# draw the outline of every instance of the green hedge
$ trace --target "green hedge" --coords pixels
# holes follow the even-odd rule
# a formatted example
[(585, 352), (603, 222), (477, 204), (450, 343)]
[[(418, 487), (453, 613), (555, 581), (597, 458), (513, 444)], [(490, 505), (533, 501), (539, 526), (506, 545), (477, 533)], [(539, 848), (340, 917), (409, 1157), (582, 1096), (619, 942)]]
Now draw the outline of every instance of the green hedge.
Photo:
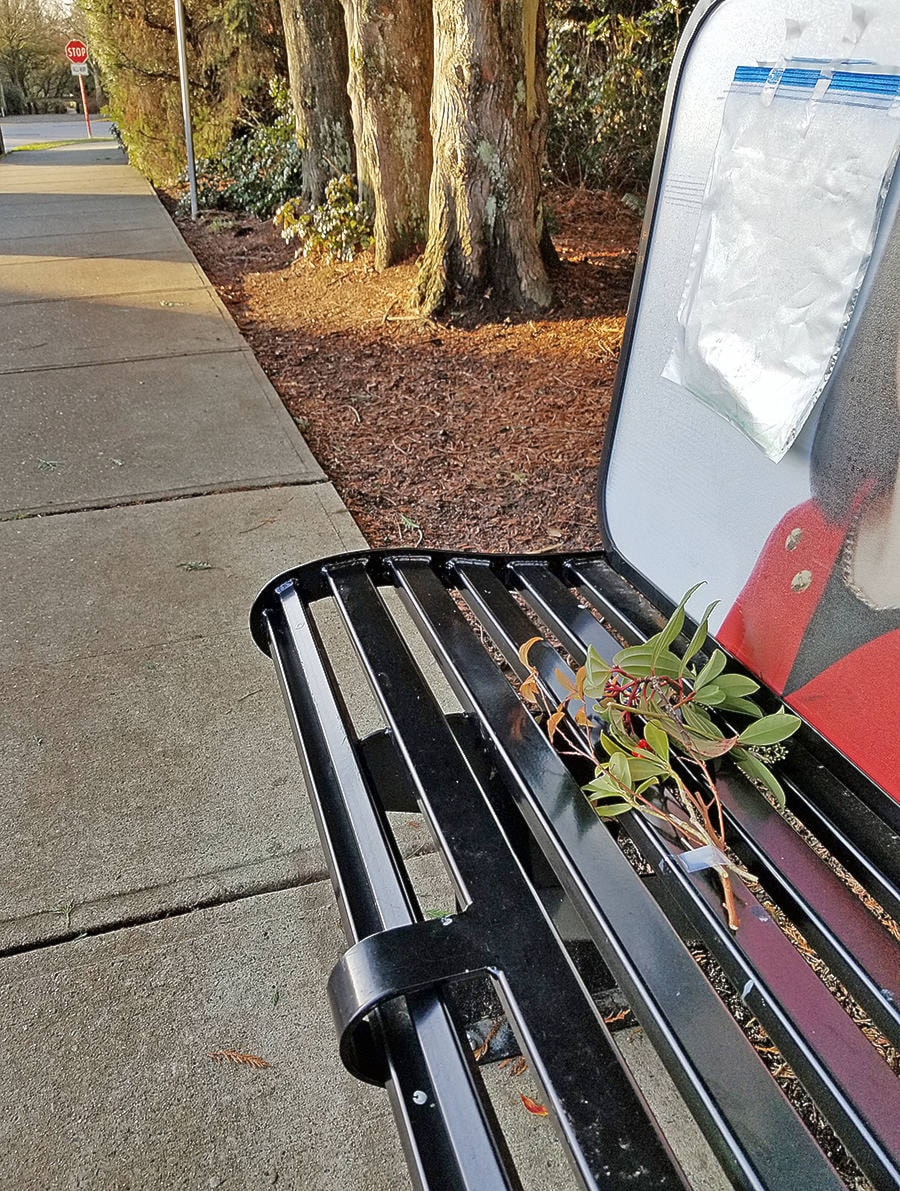
[(575, 184), (625, 191), (645, 191), (651, 170), (667, 78), (678, 37), (697, 0), (612, 0), (583, 3), (548, 0), (549, 43), (548, 48), (550, 121), (548, 136), (548, 166), (552, 177)]

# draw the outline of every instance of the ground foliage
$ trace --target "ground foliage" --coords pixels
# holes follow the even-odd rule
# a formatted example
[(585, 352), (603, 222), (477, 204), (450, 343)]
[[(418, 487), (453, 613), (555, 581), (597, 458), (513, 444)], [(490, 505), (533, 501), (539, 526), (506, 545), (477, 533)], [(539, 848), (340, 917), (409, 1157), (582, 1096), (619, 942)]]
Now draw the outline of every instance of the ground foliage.
[(297, 255), (302, 257), (321, 256), (329, 263), (336, 261), (349, 262), (374, 243), (371, 211), (360, 199), (353, 175), (345, 174), (329, 180), (326, 186), (324, 203), (309, 209), (298, 199), (292, 199), (280, 206), (275, 215), (275, 223), (286, 243), (294, 245)]
[[(197, 196), (199, 205), (207, 209), (246, 212), (262, 217), (271, 216), (302, 184), (302, 158), (295, 136), (294, 115), (286, 83), (278, 78), (269, 81), (268, 90), (273, 115), (267, 120), (254, 120), (229, 141), (221, 153), (196, 161)], [(190, 210), (189, 200), (186, 194), (182, 200), (183, 210)], [(186, 186), (186, 174), (182, 174), (182, 181)]]

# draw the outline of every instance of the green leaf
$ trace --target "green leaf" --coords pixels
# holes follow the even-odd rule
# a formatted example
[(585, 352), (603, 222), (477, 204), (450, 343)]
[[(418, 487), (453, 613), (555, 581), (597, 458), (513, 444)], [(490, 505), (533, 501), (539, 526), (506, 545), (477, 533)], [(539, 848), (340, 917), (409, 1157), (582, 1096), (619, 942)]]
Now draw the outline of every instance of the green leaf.
[(738, 739), (736, 736), (728, 737), (721, 737), (715, 741), (706, 737), (690, 735), (689, 746), (694, 753), (704, 759), (712, 759), (723, 755), (730, 751), (737, 743)]
[(630, 660), (645, 657), (649, 657), (650, 651), (648, 645), (642, 643), (632, 646), (624, 647), (617, 652), (613, 658), (613, 665), (625, 668)]
[(668, 650), (680, 633), (684, 624), (685, 616), (685, 605), (702, 584), (698, 583), (688, 590), (672, 614), (663, 630), (647, 643), (654, 645), (651, 664), (656, 672), (656, 664), (661, 655)]
[(649, 722), (645, 725), (644, 738), (652, 750), (668, 764), (669, 758), (669, 739), (664, 730), (654, 723)]
[(653, 665), (653, 673), (658, 676), (678, 678), (680, 669), (680, 660), (677, 655), (668, 650), (664, 650), (657, 658)]
[(636, 646), (625, 647), (616, 653), (613, 658), (613, 665), (630, 672), (632, 664), (649, 665), (652, 649), (646, 644), (634, 645)]
[(597, 652), (593, 646), (589, 644), (585, 664), (585, 671), (584, 694), (590, 698), (599, 698), (604, 694), (606, 685), (609, 679), (611, 669), (609, 665)]
[(722, 710), (726, 710), (733, 711), (748, 715), (755, 719), (761, 718), (763, 714), (761, 710), (755, 703), (748, 699), (727, 697), (721, 705)]
[(669, 772), (668, 766), (656, 758), (631, 756), (627, 759), (629, 772), (632, 782), (639, 782), (652, 777), (661, 777)]
[(628, 647), (618, 652), (613, 659), (614, 665), (637, 677), (645, 677), (653, 673), (667, 677), (677, 678), (680, 661), (676, 656), (667, 650), (660, 653), (654, 662), (654, 649), (648, 644)]
[(619, 801), (598, 802), (592, 803), (593, 808), (598, 816), (604, 819), (617, 817), (634, 808), (627, 802), (619, 800)]
[(721, 690), (717, 683), (710, 682), (705, 684), (702, 688), (695, 689), (694, 696), (694, 702), (708, 706), (715, 706), (723, 703), (726, 697), (725, 692)]
[(624, 747), (629, 750), (633, 747), (632, 740), (625, 726), (624, 717), (624, 713), (616, 707), (610, 707), (605, 717), (609, 726), (611, 736)]
[(721, 674), (725, 667), (727, 660), (725, 655), (720, 649), (715, 649), (712, 654), (695, 679), (694, 686), (696, 690), (713, 681)]
[(622, 790), (605, 770), (581, 788), (584, 792), (598, 796), (610, 796), (614, 795), (621, 798)]
[(650, 777), (641, 782), (637, 787), (635, 791), (635, 795), (642, 795), (646, 791), (654, 787), (658, 787), (659, 783), (659, 779), (656, 777)]
[(651, 666), (655, 671), (656, 663), (662, 654), (669, 651), (669, 647), (681, 631), (684, 621), (684, 611), (680, 605), (675, 611), (663, 631), (648, 639), (647, 644), (651, 649)]
[(753, 694), (760, 689), (760, 684), (746, 676), (738, 674), (721, 674), (716, 681), (718, 686), (725, 692), (726, 696), (741, 697)]
[(629, 762), (629, 758), (623, 753), (617, 753), (610, 759), (608, 767), (609, 771), (614, 778), (630, 789), (633, 785), (630, 773)]
[(612, 738), (606, 732), (601, 732), (600, 741), (602, 747), (609, 757), (625, 752), (625, 748)]
[(748, 778), (765, 786), (770, 792), (779, 808), (783, 810), (786, 804), (785, 793), (780, 783), (768, 767), (757, 757), (743, 749), (734, 749), (733, 756), (738, 766)]
[(688, 646), (683, 656), (679, 672), (679, 676), (683, 675), (688, 662), (699, 652), (706, 640), (708, 633), (708, 618), (720, 601), (716, 600), (708, 605)]
[(798, 717), (780, 711), (772, 715), (768, 715), (757, 720), (742, 731), (739, 737), (739, 743), (747, 747), (771, 745), (784, 740), (797, 731), (801, 722)]
[(710, 740), (717, 740), (722, 738), (723, 734), (706, 713), (698, 706), (687, 703), (681, 709), (686, 727), (694, 734), (698, 734)]

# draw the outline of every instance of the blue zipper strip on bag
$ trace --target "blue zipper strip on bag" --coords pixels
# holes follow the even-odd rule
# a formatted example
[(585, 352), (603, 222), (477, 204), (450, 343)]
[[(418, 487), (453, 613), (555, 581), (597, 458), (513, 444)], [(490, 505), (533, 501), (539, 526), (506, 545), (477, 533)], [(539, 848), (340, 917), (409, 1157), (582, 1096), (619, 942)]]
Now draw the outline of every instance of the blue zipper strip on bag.
[[(900, 97), (900, 75), (835, 71), (830, 78), (829, 91), (884, 97)], [(778, 79), (779, 85), (799, 89), (813, 89), (822, 78), (828, 78), (821, 71), (786, 66)], [(734, 75), (734, 83), (765, 85), (772, 73), (772, 69), (764, 66), (737, 66)]]
[(872, 74), (863, 74), (859, 75), (846, 72), (836, 71), (832, 78), (830, 90), (853, 91), (865, 94), (872, 94), (892, 96), (900, 95), (900, 76), (894, 75)]

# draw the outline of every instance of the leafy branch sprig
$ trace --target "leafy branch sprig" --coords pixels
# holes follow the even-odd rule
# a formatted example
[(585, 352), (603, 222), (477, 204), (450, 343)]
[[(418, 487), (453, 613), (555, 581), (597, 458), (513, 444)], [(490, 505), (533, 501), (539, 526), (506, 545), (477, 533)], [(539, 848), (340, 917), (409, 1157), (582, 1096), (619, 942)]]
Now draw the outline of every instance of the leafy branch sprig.
[[(634, 810), (668, 824), (690, 849), (708, 847), (722, 890), (729, 927), (737, 930), (738, 922), (730, 871), (748, 881), (754, 878), (728, 857), (725, 844), (725, 819), (710, 763), (728, 753), (747, 776), (769, 792), (780, 809), (785, 805), (784, 792), (769, 763), (783, 754), (781, 743), (796, 731), (801, 721), (783, 709), (766, 716), (752, 698), (760, 685), (745, 675), (725, 673), (726, 656), (716, 648), (699, 670), (690, 664), (706, 644), (709, 618), (717, 603), (710, 603), (682, 656), (672, 650), (684, 626), (686, 604), (700, 584), (688, 591), (662, 630), (642, 644), (621, 649), (608, 664), (590, 645), (585, 662), (572, 681), (557, 668), (555, 677), (567, 693), (554, 707), (543, 693), (538, 668), (529, 662), (530, 651), (542, 638), (534, 637), (522, 646), (518, 655), (530, 673), (519, 688), (524, 698), (544, 707), (548, 737), (565, 753), (585, 759), (594, 765), (594, 778), (583, 787), (596, 813), (606, 820)], [(709, 708), (751, 717), (752, 722), (739, 733), (726, 735), (708, 712)], [(664, 809), (661, 794), (674, 796), (677, 812)]]

